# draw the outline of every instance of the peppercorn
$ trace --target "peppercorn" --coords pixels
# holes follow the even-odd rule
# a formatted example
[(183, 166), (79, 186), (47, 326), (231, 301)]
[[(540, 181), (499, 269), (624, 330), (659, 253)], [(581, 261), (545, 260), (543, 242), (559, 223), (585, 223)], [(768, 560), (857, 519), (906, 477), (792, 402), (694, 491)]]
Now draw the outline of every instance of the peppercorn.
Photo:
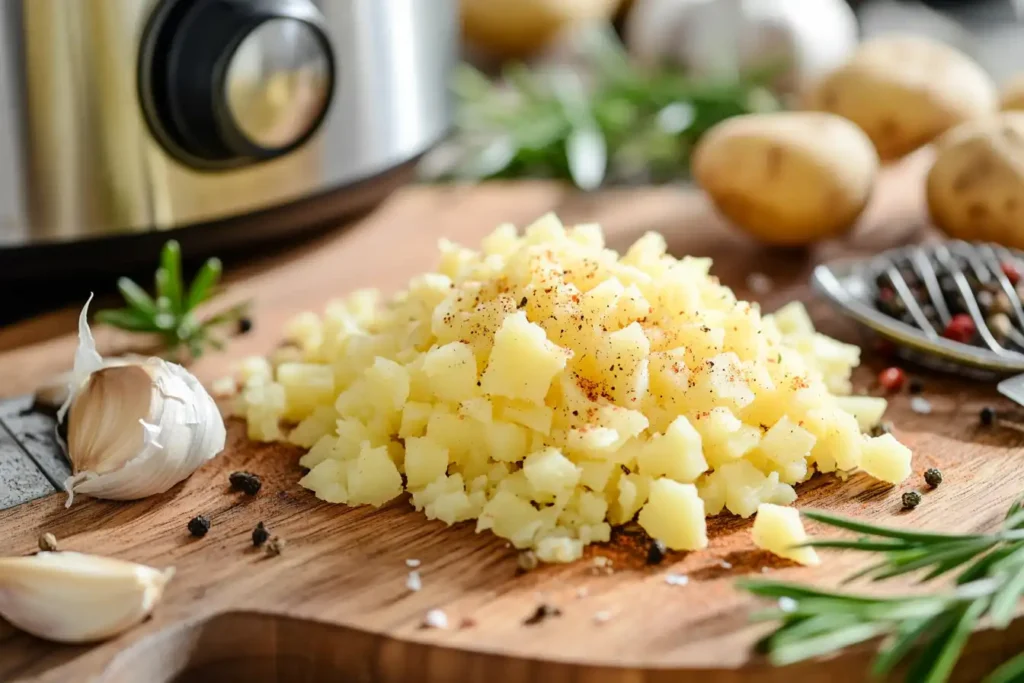
[(238, 319), (237, 323), (237, 327), (238, 333), (242, 335), (246, 334), (252, 330), (253, 324), (252, 319), (246, 316)]
[(981, 424), (984, 426), (991, 426), (995, 420), (996, 414), (993, 408), (987, 406), (982, 408), (979, 415)]
[(910, 510), (916, 508), (920, 503), (922, 499), (920, 493), (913, 491), (903, 493), (902, 498), (902, 505), (905, 510)]
[(264, 545), (270, 537), (270, 535), (263, 522), (261, 520), (253, 530), (251, 536), (254, 547), (260, 547)]
[(976, 331), (976, 326), (971, 316), (965, 313), (959, 313), (953, 316), (943, 332), (943, 336), (949, 339), (963, 343), (969, 343), (972, 339)]
[(537, 606), (536, 610), (522, 623), (525, 625), (534, 625), (540, 623), (548, 618), (561, 616), (561, 610), (554, 606), (547, 604), (542, 604)]
[(906, 380), (906, 374), (901, 368), (895, 367), (890, 367), (885, 369), (879, 374), (878, 379), (880, 386), (888, 392), (893, 393), (898, 392), (902, 387)]
[(653, 540), (649, 546), (646, 561), (648, 565), (656, 565), (661, 563), (665, 559), (666, 548), (665, 544), (659, 540)]
[(983, 290), (983, 291), (978, 292), (976, 296), (979, 307), (984, 314), (990, 311), (994, 303), (995, 299), (994, 295), (991, 292)]
[(1000, 267), (1003, 273), (1012, 285), (1016, 285), (1021, 279), (1021, 273), (1014, 263), (1006, 261), (1000, 264)]
[(1013, 311), (1013, 306), (1010, 297), (1004, 292), (998, 292), (994, 297), (991, 309), (991, 313), (1003, 313), (1008, 314)]
[(57, 538), (51, 533), (44, 533), (39, 537), (38, 542), (39, 549), (42, 551), (49, 551), (53, 552), (58, 550)]
[(913, 395), (917, 395), (923, 393), (923, 384), (920, 379), (915, 378), (910, 381), (908, 388), (909, 393)]
[(281, 554), (286, 544), (286, 541), (278, 536), (273, 536), (267, 541), (266, 548), (267, 554), (271, 556), (277, 556)]
[(943, 477), (941, 471), (936, 468), (930, 468), (925, 471), (924, 476), (925, 481), (930, 487), (934, 488), (938, 486), (942, 483)]
[(211, 523), (209, 519), (202, 515), (198, 515), (190, 520), (187, 525), (188, 530), (192, 536), (199, 538), (204, 537), (210, 529)]
[(988, 317), (986, 321), (993, 335), (997, 341), (1003, 341), (1008, 337), (1013, 325), (1008, 315), (1004, 313), (998, 313)]
[(256, 475), (248, 472), (240, 471), (229, 474), (229, 481), (232, 489), (241, 491), (250, 496), (254, 496), (261, 490), (261, 479)]

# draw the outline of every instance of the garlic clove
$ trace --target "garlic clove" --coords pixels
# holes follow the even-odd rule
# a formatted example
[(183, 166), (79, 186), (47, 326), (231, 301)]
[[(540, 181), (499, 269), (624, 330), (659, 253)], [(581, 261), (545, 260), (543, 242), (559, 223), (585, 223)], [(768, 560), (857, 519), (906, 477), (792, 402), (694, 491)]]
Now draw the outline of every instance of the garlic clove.
[(115, 636), (136, 625), (149, 616), (162, 596), (166, 585), (174, 573), (173, 568), (159, 570), (148, 566), (115, 559), (72, 552), (41, 552), (31, 556), (0, 558), (0, 615), (16, 627), (43, 639), (64, 643), (83, 643), (99, 641)]
[(73, 467), (73, 474), (65, 482), (70, 507), (75, 493), (113, 500), (133, 500), (165, 492), (189, 476), (200, 466), (221, 452), (226, 442), (226, 427), (216, 403), (198, 380), (182, 367), (159, 358), (103, 360), (97, 353), (87, 321), (88, 301), (79, 320), (79, 346), (69, 387), (69, 397), (63, 409), (69, 411), (67, 453)]
[(129, 365), (101, 369), (91, 374), (71, 405), (69, 414), (67, 435), (69, 451), (74, 454), (73, 462), (75, 473), (86, 471), (105, 474), (121, 468), (138, 454), (144, 443), (142, 430), (138, 428), (138, 423), (148, 417), (152, 401), (152, 378), (142, 367)]

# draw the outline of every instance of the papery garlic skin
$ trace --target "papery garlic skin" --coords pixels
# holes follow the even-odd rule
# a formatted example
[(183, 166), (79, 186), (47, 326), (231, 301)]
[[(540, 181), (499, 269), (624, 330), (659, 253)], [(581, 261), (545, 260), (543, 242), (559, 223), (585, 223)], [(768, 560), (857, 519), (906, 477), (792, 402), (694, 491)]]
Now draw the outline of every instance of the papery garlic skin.
[(70, 507), (75, 493), (113, 500), (134, 500), (165, 492), (189, 476), (203, 464), (222, 451), (226, 440), (226, 428), (216, 403), (198, 380), (181, 366), (158, 358), (104, 361), (97, 352), (87, 320), (88, 301), (79, 318), (79, 344), (69, 386), (69, 397), (59, 414), (59, 418), (69, 411), (67, 451), (75, 473), (64, 482)]
[(643, 63), (672, 63), (699, 78), (733, 78), (765, 68), (781, 68), (775, 86), (787, 92), (798, 92), (846, 61), (859, 43), (859, 29), (855, 13), (845, 0), (635, 0), (625, 25), (626, 42), (631, 53)]
[(44, 639), (64, 643), (89, 643), (113, 637), (136, 625), (149, 616), (162, 597), (166, 585), (174, 573), (173, 568), (159, 570), (148, 566), (115, 559), (72, 552), (41, 552), (31, 556), (0, 558), (0, 615), (17, 628)]

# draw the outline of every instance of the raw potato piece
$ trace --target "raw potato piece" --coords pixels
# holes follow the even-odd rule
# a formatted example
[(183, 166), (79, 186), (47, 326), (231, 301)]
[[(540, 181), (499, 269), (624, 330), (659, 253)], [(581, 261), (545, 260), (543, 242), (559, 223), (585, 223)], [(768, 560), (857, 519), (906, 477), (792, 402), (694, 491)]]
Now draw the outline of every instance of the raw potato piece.
[(855, 418), (861, 431), (868, 432), (874, 427), (879, 424), (887, 408), (887, 400), (881, 397), (861, 396), (841, 396), (836, 398), (837, 405)]
[(997, 110), (997, 89), (985, 71), (966, 55), (949, 46), (925, 37), (894, 35), (864, 41), (849, 62), (821, 80), (806, 98), (807, 108), (838, 114), (855, 123), (867, 133), (883, 161), (895, 160), (932, 141), (949, 129), (965, 121), (990, 115)]
[(675, 550), (697, 550), (706, 547), (708, 543), (705, 516), (704, 503), (698, 495), (696, 487), (691, 484), (685, 484), (662, 478), (651, 482), (648, 501), (641, 510), (638, 519), (640, 526), (653, 538), (664, 542), (668, 548)]
[(489, 394), (539, 403), (543, 402), (552, 380), (566, 365), (568, 354), (547, 340), (544, 329), (528, 321), (525, 313), (520, 311), (506, 318), (495, 336), (490, 358), (482, 379), (482, 390)]
[(777, 245), (803, 245), (841, 234), (851, 227), (866, 206), (878, 168), (878, 157), (867, 136), (849, 121), (833, 114), (817, 112), (787, 112), (738, 116), (718, 124), (702, 137), (694, 153), (693, 172), (696, 181), (708, 194), (721, 213), (759, 240)]
[(692, 483), (709, 468), (703, 454), (700, 435), (683, 415), (675, 419), (663, 435), (654, 435), (648, 443), (643, 446), (637, 459), (641, 474), (653, 477), (666, 477), (684, 483)]
[(749, 518), (762, 503), (789, 504), (797, 498), (793, 485), (819, 471), (854, 470), (863, 464), (873, 475), (893, 479), (909, 466), (909, 452), (892, 440), (866, 441), (853, 415), (876, 414), (878, 405), (842, 410), (835, 394), (849, 391), (850, 370), (859, 363), (859, 350), (819, 335), (801, 304), (791, 303), (774, 316), (762, 316), (757, 306), (740, 300), (709, 274), (710, 259), (668, 255), (664, 238), (644, 235), (621, 256), (607, 247), (596, 226), (566, 227), (549, 214), (519, 234), (505, 225), (485, 240), (483, 253), (443, 242), (439, 271), (414, 278), (406, 289), (387, 299), (363, 291), (328, 305), (322, 317), (304, 313), (289, 330), (298, 345), (288, 357), (247, 362), (240, 400), (253, 438), (289, 440), (309, 449), (299, 463), (310, 470), (300, 482), (327, 503), (381, 506), (406, 491), (417, 512), (450, 525), (476, 518), (478, 532), (488, 531), (550, 563), (579, 559), (587, 544), (609, 541), (613, 526), (637, 520), (650, 534), (676, 549), (694, 549), (707, 545), (705, 516), (726, 512)]
[(862, 451), (861, 468), (873, 477), (897, 485), (911, 475), (911, 462), (912, 454), (909, 448), (898, 442), (892, 434), (884, 434), (880, 436), (868, 439), (864, 445)]
[(951, 237), (971, 241), (992, 241), (1018, 249), (1024, 248), (1024, 112), (1005, 112), (988, 120), (965, 123), (939, 140), (935, 162), (927, 176), (926, 187), (927, 202), (933, 222)]
[(794, 547), (806, 542), (808, 538), (800, 518), (799, 512), (794, 508), (766, 503), (759, 505), (753, 526), (752, 534), (755, 545), (776, 555), (804, 565), (817, 565), (821, 562), (813, 547)]

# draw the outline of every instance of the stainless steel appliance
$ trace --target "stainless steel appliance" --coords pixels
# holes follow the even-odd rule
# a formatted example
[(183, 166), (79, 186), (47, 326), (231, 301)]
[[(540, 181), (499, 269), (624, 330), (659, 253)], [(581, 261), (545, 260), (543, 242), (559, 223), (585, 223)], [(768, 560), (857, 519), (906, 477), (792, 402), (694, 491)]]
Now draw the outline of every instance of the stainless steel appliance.
[(54, 258), (66, 267), (85, 268), (150, 252), (172, 232), (205, 248), (218, 248), (328, 221), (376, 200), (391, 186), (395, 171), (414, 160), (443, 136), (452, 117), (447, 80), (458, 53), (458, 0), (4, 0), (1, 18), (6, 51), (0, 78), (0, 279), (32, 275)]

